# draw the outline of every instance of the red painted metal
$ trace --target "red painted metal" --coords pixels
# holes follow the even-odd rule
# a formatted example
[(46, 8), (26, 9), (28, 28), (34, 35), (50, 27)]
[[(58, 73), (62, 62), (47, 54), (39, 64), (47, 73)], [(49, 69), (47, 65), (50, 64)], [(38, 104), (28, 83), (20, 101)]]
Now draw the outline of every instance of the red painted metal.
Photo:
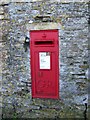
[(59, 45), (58, 34), (58, 30), (34, 30), (30, 31), (30, 46), (31, 62), (31, 70), (32, 86), (32, 97), (35, 98), (51, 98), (58, 99), (59, 97)]

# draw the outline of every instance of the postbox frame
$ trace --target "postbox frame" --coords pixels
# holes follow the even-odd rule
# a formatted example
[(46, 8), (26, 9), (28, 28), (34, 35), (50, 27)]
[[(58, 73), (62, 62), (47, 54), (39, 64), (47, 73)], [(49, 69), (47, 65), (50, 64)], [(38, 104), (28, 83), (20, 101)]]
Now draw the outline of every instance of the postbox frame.
[[(31, 30), (30, 33), (30, 50), (31, 58), (31, 62), (30, 62), (31, 64), (30, 69), (31, 67), (31, 72), (32, 86), (32, 98), (49, 98), (58, 99), (59, 97), (59, 31), (56, 29), (52, 30)], [(57, 58), (56, 56), (57, 60), (56, 66), (56, 70), (55, 72), (57, 81), (56, 85), (56, 89), (54, 90), (56, 90), (55, 95), (50, 95), (52, 96), (47, 95), (37, 94), (35, 88), (36, 90), (35, 75), (35, 70), (34, 72), (35, 68), (34, 69), (35, 65), (35, 61), (33, 57), (35, 54), (33, 53), (37, 53), (38, 54), (40, 52), (49, 52), (51, 53), (50, 57), (52, 58), (52, 55), (55, 51)], [(46, 33), (50, 32), (54, 33), (54, 31), (57, 38), (51, 38), (51, 39), (54, 43), (51, 45), (35, 45), (34, 43), (35, 41), (39, 41), (39, 37), (38, 39), (34, 38), (32, 38), (32, 34), (34, 33), (38, 33), (41, 32), (46, 32)], [(54, 60), (50, 59), (50, 69), (47, 69), (48, 72), (49, 71), (52, 69), (52, 61)], [(47, 38), (43, 37), (40, 41), (44, 40), (43, 39), (47, 40)], [(46, 72), (46, 69), (43, 69), (43, 73), (45, 70)], [(37, 60), (38, 62), (39, 60), (39, 56)], [(42, 69), (39, 68), (40, 71), (42, 71)], [(36, 50), (33, 49), (36, 47)], [(53, 48), (55, 49), (53, 52)], [(50, 47), (50, 51), (49, 49)], [(38, 66), (40, 66), (39, 64)]]

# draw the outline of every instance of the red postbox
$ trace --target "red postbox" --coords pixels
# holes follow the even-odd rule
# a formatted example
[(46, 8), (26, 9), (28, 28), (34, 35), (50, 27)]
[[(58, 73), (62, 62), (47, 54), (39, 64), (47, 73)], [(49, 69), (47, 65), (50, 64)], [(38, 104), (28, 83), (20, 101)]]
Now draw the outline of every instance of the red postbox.
[(30, 33), (30, 45), (31, 61), (31, 71), (32, 87), (32, 97), (35, 98), (51, 98), (58, 99), (59, 97), (59, 45), (58, 34), (58, 30), (31, 30)]

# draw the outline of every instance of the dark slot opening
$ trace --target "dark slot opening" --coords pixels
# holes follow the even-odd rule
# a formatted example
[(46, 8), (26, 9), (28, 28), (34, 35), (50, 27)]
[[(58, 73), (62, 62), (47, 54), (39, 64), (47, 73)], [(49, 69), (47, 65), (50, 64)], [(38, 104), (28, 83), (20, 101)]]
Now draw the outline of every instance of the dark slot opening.
[(53, 43), (53, 41), (35, 41), (35, 45), (52, 45)]

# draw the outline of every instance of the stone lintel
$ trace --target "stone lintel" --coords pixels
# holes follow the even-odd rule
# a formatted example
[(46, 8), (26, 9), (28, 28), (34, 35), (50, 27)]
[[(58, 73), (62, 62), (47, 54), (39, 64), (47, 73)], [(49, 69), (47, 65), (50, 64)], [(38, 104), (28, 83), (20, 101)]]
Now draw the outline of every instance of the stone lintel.
[(26, 27), (27, 31), (34, 30), (46, 30), (49, 29), (47, 30), (52, 29), (60, 29), (61, 28), (61, 24), (60, 23), (50, 22), (40, 22), (42, 23), (38, 23), (26, 24)]

